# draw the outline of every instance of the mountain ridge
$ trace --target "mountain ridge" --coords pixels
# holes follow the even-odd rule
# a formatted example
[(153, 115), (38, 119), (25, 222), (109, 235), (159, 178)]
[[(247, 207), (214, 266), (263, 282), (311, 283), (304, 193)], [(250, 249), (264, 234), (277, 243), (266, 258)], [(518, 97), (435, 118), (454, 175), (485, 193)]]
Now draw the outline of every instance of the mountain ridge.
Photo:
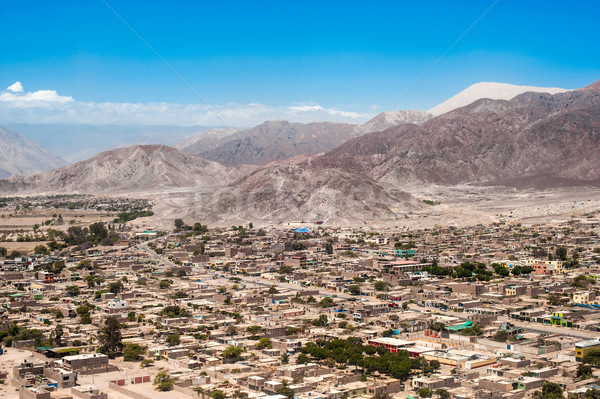
[(66, 161), (57, 155), (17, 132), (0, 126), (0, 178), (5, 178), (14, 175), (21, 175), (32, 174), (52, 169), (66, 165)]

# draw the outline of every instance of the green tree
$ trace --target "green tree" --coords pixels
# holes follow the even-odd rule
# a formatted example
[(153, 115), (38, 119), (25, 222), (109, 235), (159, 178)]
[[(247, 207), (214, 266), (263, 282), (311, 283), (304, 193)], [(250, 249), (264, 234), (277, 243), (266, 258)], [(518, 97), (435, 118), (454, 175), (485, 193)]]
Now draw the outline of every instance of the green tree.
[(378, 291), (385, 291), (387, 288), (387, 283), (383, 281), (376, 281), (374, 284), (374, 288)]
[(49, 252), (46, 246), (42, 245), (37, 245), (34, 249), (34, 253), (37, 254), (41, 255), (45, 255)]
[(71, 285), (66, 287), (65, 290), (68, 295), (72, 297), (78, 296), (80, 293), (80, 289), (76, 286)]
[(315, 326), (327, 326), (328, 324), (328, 319), (326, 315), (325, 314), (321, 314), (317, 319), (314, 319), (310, 322)]
[(143, 355), (146, 353), (146, 347), (138, 344), (133, 343), (129, 343), (124, 346), (123, 351), (124, 361), (132, 362), (142, 360)]
[(65, 267), (66, 267), (65, 262), (61, 260), (58, 260), (54, 262), (50, 268), (49, 271), (55, 274), (56, 275), (60, 274)]
[(112, 293), (116, 295), (122, 291), (124, 287), (122, 282), (121, 281), (117, 281), (109, 284), (108, 285), (108, 290)]
[(117, 318), (113, 316), (110, 316), (106, 318), (104, 326), (100, 330), (98, 336), (100, 346), (100, 350), (111, 358), (114, 358), (123, 348), (121, 329), (120, 323)]
[(507, 277), (510, 273), (509, 269), (506, 267), (502, 265), (494, 263), (492, 266), (494, 268), (494, 272), (500, 276), (503, 277)]
[(214, 399), (225, 399), (225, 395), (223, 391), (219, 390), (214, 390), (210, 393), (210, 397)]
[(169, 287), (169, 286), (173, 283), (169, 280), (164, 279), (159, 282), (159, 288), (161, 289), (165, 289)]
[(493, 340), (497, 341), (498, 342), (504, 342), (508, 339), (509, 335), (507, 331), (503, 330), (498, 330), (493, 336)]
[(330, 255), (333, 254), (333, 244), (332, 246), (331, 242), (327, 242), (325, 249), (326, 253)]
[(50, 340), (54, 347), (61, 347), (62, 345), (62, 338), (64, 334), (64, 330), (63, 329), (62, 324), (58, 324), (50, 336)]
[(263, 328), (259, 325), (253, 325), (248, 327), (247, 326), (246, 331), (249, 333), (253, 335), (255, 335), (261, 332)]
[(84, 305), (79, 306), (76, 308), (76, 312), (80, 317), (80, 324), (91, 324), (91, 318), (90, 313), (91, 309), (88, 305), (84, 304)]
[(278, 394), (285, 396), (289, 399), (293, 399), (294, 397), (294, 393), (292, 389), (289, 386), (286, 380), (283, 380), (282, 383), (283, 385), (277, 391)]
[(180, 336), (176, 334), (171, 335), (167, 336), (166, 341), (166, 343), (170, 346), (175, 346), (180, 344)]
[(223, 354), (224, 358), (231, 359), (239, 358), (243, 352), (243, 348), (234, 346), (229, 346), (224, 350)]
[(596, 366), (600, 366), (600, 349), (590, 349), (582, 359), (583, 363), (590, 364)]
[(330, 297), (325, 297), (319, 301), (319, 306), (322, 308), (332, 307), (336, 305), (336, 304), (332, 298)]
[(289, 355), (287, 353), (283, 353), (280, 358), (282, 364), (288, 364), (289, 362)]
[(184, 224), (183, 220), (178, 218), (174, 220), (174, 224), (176, 231), (180, 231), (184, 225)]
[(271, 338), (265, 337), (259, 340), (256, 346), (259, 350), (272, 348)]
[(361, 291), (361, 289), (359, 285), (349, 285), (347, 289), (350, 294), (353, 295), (360, 295)]
[(302, 353), (301, 352), (297, 358), (296, 363), (297, 364), (305, 364), (310, 363), (310, 359), (306, 354)]
[(562, 261), (566, 261), (567, 259), (567, 248), (558, 246), (556, 249), (555, 254), (558, 259)]
[(585, 394), (585, 399), (600, 399), (600, 390), (593, 388), (592, 389), (588, 389)]
[(162, 369), (157, 373), (154, 379), (153, 384), (156, 390), (165, 392), (172, 390), (174, 385), (175, 381), (166, 370)]
[(450, 396), (449, 392), (447, 390), (440, 388), (435, 391), (436, 395), (441, 399), (448, 399)]
[(428, 398), (432, 397), (433, 393), (434, 392), (430, 389), (426, 388), (423, 388), (419, 389), (418, 393), (421, 398)]
[(226, 329), (225, 333), (226, 333), (227, 336), (232, 336), (237, 335), (237, 329), (235, 326), (231, 325), (229, 325)]
[(564, 397), (562, 388), (558, 384), (550, 382), (546, 382), (543, 386), (541, 391), (537, 391), (533, 393), (533, 398), (538, 399), (563, 399)]
[(591, 366), (583, 363), (578, 364), (577, 373), (577, 377), (581, 378), (583, 380), (587, 379), (592, 378), (593, 374), (593, 371)]

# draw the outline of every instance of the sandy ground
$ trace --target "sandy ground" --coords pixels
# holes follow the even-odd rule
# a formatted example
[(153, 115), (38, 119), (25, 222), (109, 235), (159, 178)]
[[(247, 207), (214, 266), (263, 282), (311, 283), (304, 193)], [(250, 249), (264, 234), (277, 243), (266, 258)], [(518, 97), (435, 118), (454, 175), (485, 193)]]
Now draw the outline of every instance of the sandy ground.
[[(343, 219), (337, 220), (325, 220), (324, 227), (355, 227), (408, 229), (413, 228), (431, 228), (437, 226), (449, 226), (464, 227), (503, 221), (521, 223), (528, 225), (539, 223), (562, 221), (600, 211), (600, 189), (591, 187), (560, 188), (546, 190), (520, 189), (501, 187), (483, 187), (463, 185), (464, 186), (446, 187), (431, 186), (425, 187), (411, 187), (407, 189), (416, 199), (421, 208), (395, 220), (364, 221)], [(228, 227), (234, 224), (243, 224), (243, 220), (232, 220), (206, 221), (193, 219), (194, 209), (203, 206), (199, 196), (191, 192), (180, 191), (162, 195), (153, 195), (151, 199), (156, 204), (154, 210), (157, 215), (147, 222), (153, 226), (170, 229), (175, 218), (180, 218), (189, 223), (197, 221), (214, 226)], [(263, 226), (289, 227), (286, 223), (299, 219), (290, 219), (289, 221), (253, 220), (254, 225), (258, 227)], [(436, 201), (439, 205), (428, 205), (423, 203), (424, 199)], [(399, 204), (397, 208), (402, 209), (404, 204)]]
[(23, 360), (27, 359), (32, 360), (32, 355), (30, 351), (8, 348), (8, 351), (4, 355), (0, 356), (0, 371), (5, 372), (9, 375), (3, 385), (0, 385), (0, 398), (15, 399), (19, 397), (19, 391), (10, 385), (10, 380), (12, 377), (12, 367), (22, 363)]
[(10, 252), (14, 250), (21, 252), (27, 252), (25, 253), (33, 252), (33, 249), (38, 245), (46, 245), (49, 241), (42, 241), (38, 242), (0, 242), (0, 246), (5, 247)]
[[(6, 211), (0, 214), (0, 238), (6, 233), (11, 241), (0, 241), (0, 246), (4, 247), (11, 251), (15, 250), (30, 253), (38, 245), (48, 243), (43, 241), (33, 242), (20, 242), (16, 241), (16, 237), (20, 234), (34, 236), (33, 228), (37, 223), (40, 227), (38, 231), (42, 233), (49, 228), (56, 230), (66, 231), (71, 224), (70, 221), (76, 221), (72, 224), (85, 226), (98, 221), (107, 222), (114, 220), (114, 216), (94, 211), (72, 210), (48, 208), (44, 210), (38, 209), (28, 210), (28, 214), (15, 216)], [(58, 226), (51, 225), (45, 227), (44, 222), (51, 219), (53, 214), (62, 214), (65, 224)]]

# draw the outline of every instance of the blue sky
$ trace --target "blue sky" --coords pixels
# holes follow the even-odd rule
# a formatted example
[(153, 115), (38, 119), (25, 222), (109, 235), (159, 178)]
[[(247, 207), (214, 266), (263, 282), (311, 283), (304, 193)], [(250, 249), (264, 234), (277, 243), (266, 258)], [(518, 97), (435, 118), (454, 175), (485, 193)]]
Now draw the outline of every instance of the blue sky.
[[(291, 106), (318, 105), (330, 111), (331, 119), (358, 120), (389, 108), (424, 71), (492, 5), (494, 1), (256, 1), (233, 2), (219, 1), (129, 1), (105, 0), (130, 25), (230, 124), (244, 124), (243, 115), (277, 117)], [(41, 90), (56, 91), (63, 104), (84, 104), (77, 111), (95, 124), (102, 118), (97, 104), (196, 104), (201, 102), (101, 1), (0, 1), (0, 90), (21, 81), (25, 93)], [(600, 14), (600, 3), (596, 1), (501, 1), (396, 105), (395, 109), (429, 109), (477, 81), (494, 81), (524, 85), (575, 88), (584, 86), (600, 78), (600, 56), (597, 27)], [(63, 112), (55, 121), (65, 123), (63, 108), (52, 106), (43, 113), (22, 109), (8, 117), (10, 122), (35, 122), (36, 114), (45, 115), (41, 122), (52, 122), (52, 112)], [(167, 123), (169, 118), (158, 118), (147, 123)], [(135, 112), (132, 108), (123, 106), (121, 113)], [(89, 116), (80, 109), (91, 109)]]

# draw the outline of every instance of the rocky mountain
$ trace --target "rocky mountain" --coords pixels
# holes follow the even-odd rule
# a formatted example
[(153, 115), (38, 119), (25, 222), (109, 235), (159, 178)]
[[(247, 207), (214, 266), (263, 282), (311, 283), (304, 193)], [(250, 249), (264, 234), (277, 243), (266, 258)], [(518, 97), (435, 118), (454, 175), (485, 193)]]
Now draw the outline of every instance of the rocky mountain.
[(186, 153), (191, 154), (229, 166), (246, 164), (263, 165), (271, 162), (283, 160), (305, 154), (317, 154), (331, 150), (349, 139), (369, 132), (381, 130), (404, 123), (422, 123), (431, 118), (431, 114), (421, 111), (410, 110), (382, 112), (364, 124), (358, 125), (330, 122), (319, 122), (304, 124), (285, 121), (269, 121), (250, 129), (243, 130), (227, 129), (214, 129), (189, 138), (175, 146)]
[(399, 220), (407, 214), (424, 206), (411, 195), (401, 190), (386, 187), (365, 176), (334, 169), (325, 169), (311, 166), (310, 161), (300, 164), (278, 164), (258, 169), (242, 177), (230, 185), (216, 190), (203, 198), (200, 205), (190, 210), (195, 217), (210, 221), (227, 220), (240, 222), (258, 220), (280, 223), (292, 220), (304, 220), (308, 221), (327, 220), (338, 223), (362, 221)]
[(26, 174), (32, 174), (64, 166), (67, 162), (55, 154), (44, 148), (15, 131), (0, 127), (0, 178), (5, 178), (12, 175)]
[[(267, 122), (252, 129), (230, 133), (237, 139), (214, 147), (213, 153), (219, 162), (209, 161), (162, 145), (137, 146), (105, 152), (85, 161), (32, 176), (16, 176), (0, 181), (0, 193), (62, 193), (67, 192), (162, 193), (164, 214), (181, 216), (185, 214), (211, 222), (220, 220), (237, 221), (335, 220), (342, 223), (356, 221), (398, 220), (421, 210), (424, 204), (406, 192), (416, 187), (479, 185), (539, 187), (545, 189), (561, 185), (600, 185), (600, 81), (585, 88), (556, 94), (526, 92), (508, 100), (480, 99), (470, 104), (418, 124), (402, 123), (382, 131), (360, 134), (355, 125), (328, 123), (296, 124), (283, 121)], [(348, 137), (354, 136), (324, 154), (309, 156)], [(382, 123), (388, 120), (395, 124), (399, 119), (382, 115)], [(215, 132), (216, 139), (230, 136), (229, 132)], [(220, 163), (241, 164), (226, 167)], [(248, 163), (265, 163), (249, 167)]]
[(584, 89), (555, 94), (527, 92), (507, 101), (483, 99), (430, 120), (420, 125), (402, 125), (352, 139), (314, 161), (324, 167), (364, 174), (377, 181), (398, 185), (430, 183), (450, 185), (464, 183), (545, 185), (562, 184), (584, 184), (600, 180), (600, 91), (593, 86)]
[(547, 87), (521, 86), (503, 83), (487, 82), (481, 82), (472, 85), (445, 101), (429, 110), (428, 113), (438, 116), (464, 106), (466, 106), (480, 99), (509, 100), (520, 94), (527, 92), (534, 92), (554, 94), (559, 93), (566, 92), (566, 89)]
[(174, 188), (202, 187), (225, 184), (229, 181), (233, 172), (218, 164), (185, 154), (171, 147), (160, 145), (145, 145), (118, 149), (101, 153), (85, 161), (81, 161), (61, 168), (30, 176), (15, 176), (0, 182), (0, 191), (8, 193), (113, 193), (126, 192), (157, 191)]
[(175, 144), (174, 147), (186, 153), (199, 153), (199, 152), (212, 150), (217, 147), (235, 138), (233, 134), (239, 131), (238, 129), (228, 128), (214, 128), (192, 136), (182, 141)]
[(300, 123), (293, 123), (286, 121), (269, 121), (253, 128), (235, 132), (225, 138), (227, 142), (211, 149), (192, 147), (185, 147), (182, 151), (229, 166), (247, 164), (262, 165), (275, 161), (287, 159), (302, 154), (315, 154), (328, 151), (347, 140), (356, 136), (355, 125), (331, 122), (319, 122), (306, 124)]

